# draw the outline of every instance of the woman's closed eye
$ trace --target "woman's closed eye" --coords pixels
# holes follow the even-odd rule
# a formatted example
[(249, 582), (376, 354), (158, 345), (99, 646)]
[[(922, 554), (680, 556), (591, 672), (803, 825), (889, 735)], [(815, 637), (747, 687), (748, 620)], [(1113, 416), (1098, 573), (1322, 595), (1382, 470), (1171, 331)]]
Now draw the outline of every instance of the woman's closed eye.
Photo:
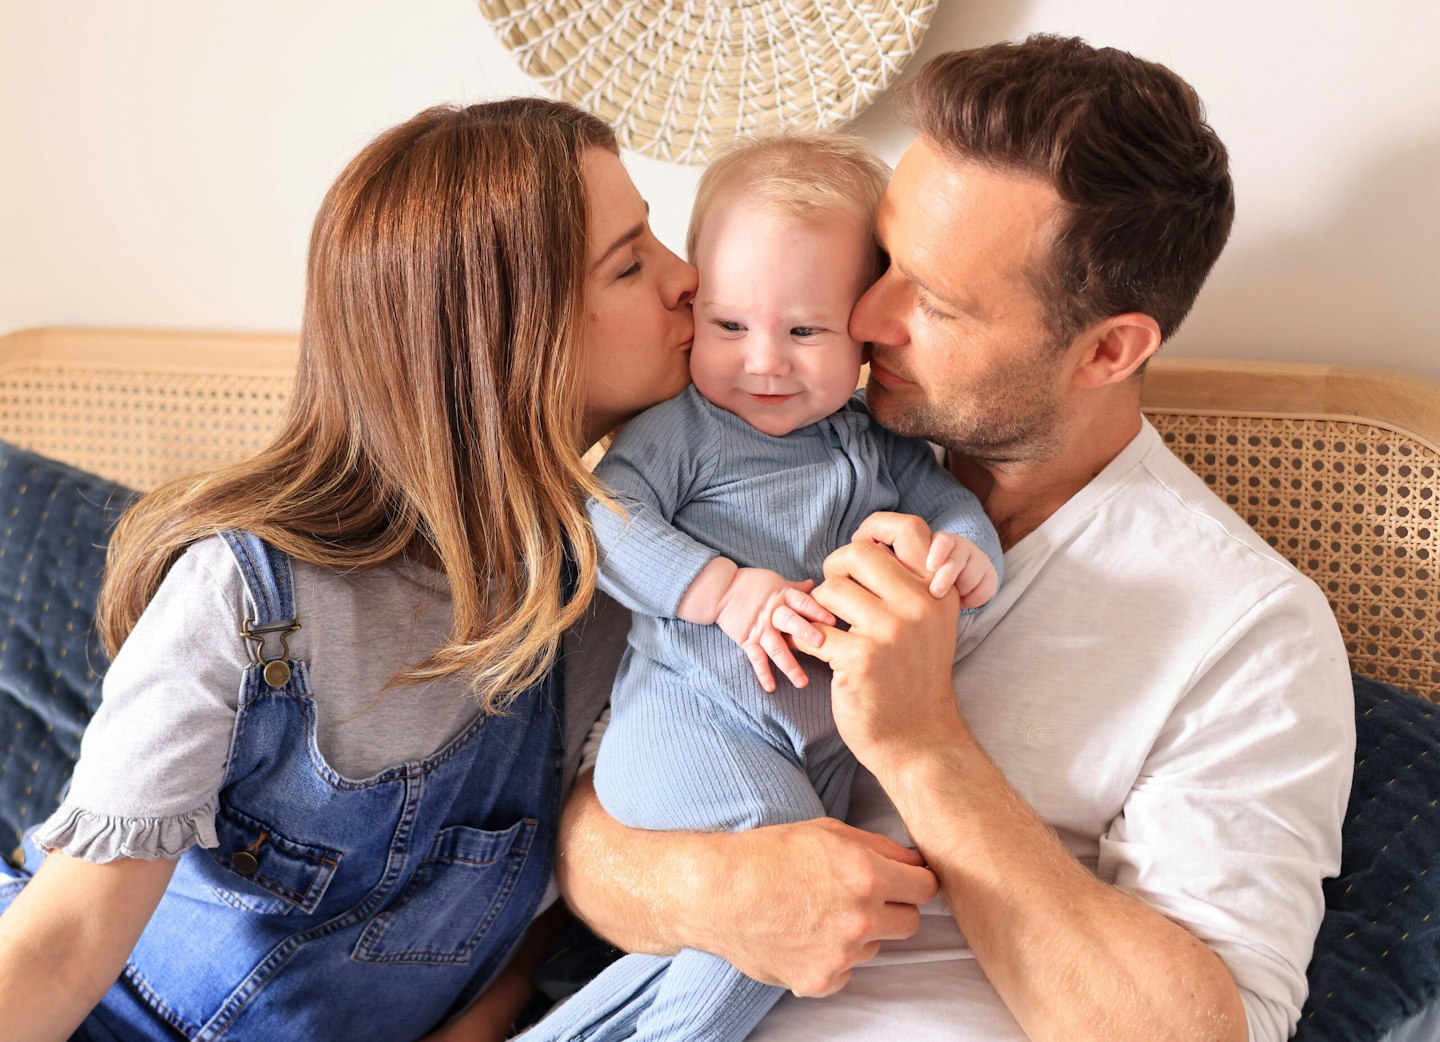
[(617, 280), (629, 278), (639, 274), (644, 269), (644, 262), (638, 258), (632, 263), (616, 275)]

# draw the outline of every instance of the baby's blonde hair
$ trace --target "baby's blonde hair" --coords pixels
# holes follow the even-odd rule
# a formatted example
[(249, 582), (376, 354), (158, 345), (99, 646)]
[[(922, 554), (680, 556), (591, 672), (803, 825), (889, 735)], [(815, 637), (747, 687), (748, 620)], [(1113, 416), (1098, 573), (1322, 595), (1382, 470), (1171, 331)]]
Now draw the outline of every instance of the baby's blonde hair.
[(708, 165), (698, 184), (687, 235), (687, 255), (694, 262), (701, 226), (719, 199), (733, 188), (746, 191), (746, 200), (802, 220), (818, 222), (839, 214), (853, 214), (861, 218), (868, 234), (873, 235), (874, 214), (891, 172), (859, 136), (833, 133), (779, 134), (742, 139)]

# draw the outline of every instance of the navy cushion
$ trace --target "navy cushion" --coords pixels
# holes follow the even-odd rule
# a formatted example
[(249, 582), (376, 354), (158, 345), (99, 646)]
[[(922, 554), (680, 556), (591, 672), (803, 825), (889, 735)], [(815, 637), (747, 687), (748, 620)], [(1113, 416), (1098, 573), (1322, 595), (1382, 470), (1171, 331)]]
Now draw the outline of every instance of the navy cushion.
[(1312, 1042), (1370, 1042), (1440, 999), (1440, 813), (1440, 706), (1382, 683), (1359, 677), (1354, 678), (1357, 732), (1356, 769), (1342, 836), (1341, 876), (1325, 882), (1326, 910), (1309, 971), (1310, 995), (1302, 1012), (1296, 1040)]
[(99, 702), (99, 679), (107, 663), (93, 624), (106, 543), (116, 519), (137, 494), (125, 487), (0, 441), (0, 747), (0, 853), (9, 855), (24, 830), (44, 820), (56, 806), (77, 755), (80, 735)]

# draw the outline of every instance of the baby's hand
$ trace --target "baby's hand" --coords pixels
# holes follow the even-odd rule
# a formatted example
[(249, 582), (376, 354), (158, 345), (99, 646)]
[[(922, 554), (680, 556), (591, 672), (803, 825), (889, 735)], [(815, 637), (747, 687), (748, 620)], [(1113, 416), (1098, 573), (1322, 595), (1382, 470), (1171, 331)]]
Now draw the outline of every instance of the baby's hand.
[(986, 554), (970, 540), (947, 532), (935, 532), (932, 537), (926, 560), (926, 570), (932, 573), (929, 585), (930, 594), (938, 599), (944, 597), (952, 587), (959, 593), (961, 609), (967, 609), (982, 606), (994, 596), (998, 588), (998, 576), (994, 565)]
[(812, 581), (790, 582), (775, 572), (758, 568), (739, 568), (721, 596), (716, 624), (744, 650), (761, 685), (767, 693), (776, 690), (770, 665), (772, 660), (797, 688), (805, 686), (809, 680), (774, 620), (778, 613), (789, 630), (817, 647), (823, 639), (819, 631), (805, 625), (803, 619), (835, 626), (835, 617), (819, 605), (809, 593), (814, 585)]

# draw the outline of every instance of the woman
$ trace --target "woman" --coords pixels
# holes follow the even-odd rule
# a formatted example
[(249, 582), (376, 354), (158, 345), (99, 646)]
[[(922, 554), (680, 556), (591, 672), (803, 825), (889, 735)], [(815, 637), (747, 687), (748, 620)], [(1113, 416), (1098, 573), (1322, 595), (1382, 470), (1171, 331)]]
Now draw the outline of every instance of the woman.
[(20, 1039), (116, 1039), (329, 1037), (414, 1040), (469, 1007), (470, 1038), (502, 1037), (523, 996), (524, 955), (513, 958), (549, 880), (563, 776), (557, 643), (591, 599), (596, 552), (582, 506), (597, 490), (580, 452), (624, 419), (685, 387), (695, 272), (656, 241), (605, 123), (559, 102), (520, 99), (460, 109), (432, 108), (380, 136), (349, 164), (324, 199), (312, 234), (299, 367), (287, 422), (269, 449), (234, 467), (157, 489), (116, 530), (101, 596), (102, 630), (115, 659), (64, 804), (27, 839), (26, 873), (0, 885), (0, 1023)]

